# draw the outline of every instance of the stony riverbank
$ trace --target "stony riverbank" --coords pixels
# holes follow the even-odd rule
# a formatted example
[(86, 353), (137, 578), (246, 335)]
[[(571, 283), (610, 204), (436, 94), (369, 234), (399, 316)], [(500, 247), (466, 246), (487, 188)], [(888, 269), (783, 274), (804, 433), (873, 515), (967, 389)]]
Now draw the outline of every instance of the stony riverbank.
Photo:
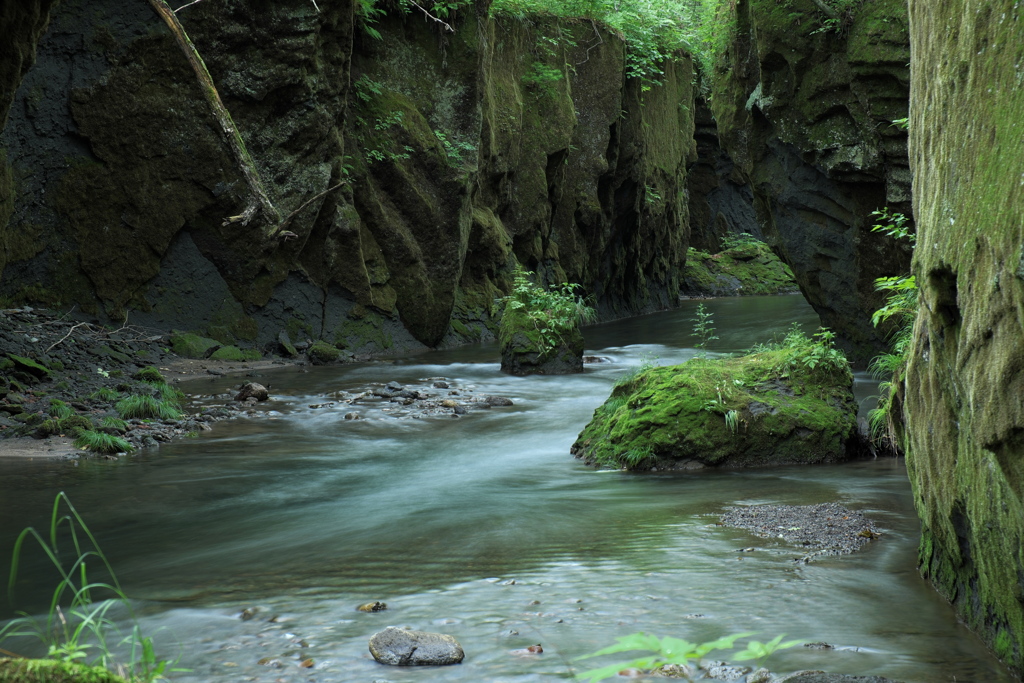
[[(32, 308), (0, 310), (0, 456), (31, 457), (78, 457), (88, 453), (74, 443), (83, 428), (123, 439), (127, 447), (97, 454), (114, 459), (129, 451), (155, 447), (174, 439), (190, 437), (211, 429), (214, 422), (240, 416), (254, 417), (286, 407), (277, 401), (247, 400), (238, 391), (244, 383), (260, 381), (262, 371), (276, 367), (324, 364), (322, 357), (310, 357), (317, 345), (302, 344), (304, 353), (282, 347), (280, 356), (273, 353), (244, 361), (209, 358), (185, 358), (173, 352), (173, 342), (181, 337), (164, 331), (129, 325), (111, 329)], [(434, 377), (412, 387), (393, 382), (372, 383), (352, 391), (334, 391), (308, 408), (341, 411), (339, 419), (460, 417), (473, 411), (513, 405), (507, 397), (480, 394), (443, 377)], [(173, 410), (162, 416), (130, 417), (120, 414), (119, 403), (132, 396), (147, 396), (159, 403), (171, 402)], [(223, 386), (215, 394), (183, 395), (178, 384), (203, 377), (216, 378), (228, 376), (237, 379), (226, 392)], [(366, 361), (371, 357), (340, 354), (331, 363)]]

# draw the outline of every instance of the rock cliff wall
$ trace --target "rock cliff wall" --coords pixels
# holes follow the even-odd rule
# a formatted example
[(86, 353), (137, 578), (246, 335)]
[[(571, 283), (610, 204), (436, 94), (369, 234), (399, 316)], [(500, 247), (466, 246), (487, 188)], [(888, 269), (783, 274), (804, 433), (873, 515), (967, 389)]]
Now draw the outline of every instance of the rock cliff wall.
[(673, 306), (688, 240), (686, 165), (694, 160), (691, 63), (685, 55), (667, 66), (663, 84), (648, 91), (625, 76), (623, 41), (586, 21), (494, 20), (471, 14), (455, 18), (453, 35), (416, 15), (382, 17), (374, 26), (383, 40), (360, 28), (349, 2), (319, 8), (305, 0), (266, 3), (238, 0), (199, 4), (180, 13), (183, 22), (204, 58), (283, 216), (294, 214), (285, 237), (266, 239), (257, 228), (222, 220), (241, 211), (247, 192), (185, 59), (145, 2), (64, 0), (39, 46), (37, 64), (25, 74), (0, 141), (15, 172), (11, 221), (0, 224), (9, 244), (0, 277), (0, 295), (66, 305), (112, 320), (202, 331), (222, 341), (268, 342), (284, 330), (294, 337), (323, 338), (357, 352), (456, 343), (489, 333), (491, 307), (518, 262), (550, 281), (580, 281), (594, 296), (604, 318)]
[(911, 143), (914, 174), (914, 203), (919, 232), (914, 267), (922, 304), (915, 329), (912, 355), (907, 375), (906, 408), (909, 442), (907, 462), (922, 523), (921, 569), (966, 621), (1019, 676), (1024, 670), (1024, 360), (1024, 116), (1024, 7), (1013, 0), (910, 0), (914, 60), (911, 108)]
[(730, 175), (745, 177), (752, 191), (754, 212), (767, 240), (795, 273), (802, 292), (826, 324), (837, 331), (846, 349), (864, 360), (883, 348), (884, 337), (870, 324), (870, 312), (881, 306), (882, 298), (874, 289), (874, 278), (902, 273), (909, 267), (910, 252), (871, 230), (871, 212), (884, 206), (910, 214), (910, 184), (905, 131), (891, 123), (907, 116), (910, 54), (905, 0), (867, 0), (832, 25), (811, 0), (739, 0), (729, 5), (724, 27), (734, 32), (715, 73), (711, 75), (714, 111), (722, 146), (734, 165)]

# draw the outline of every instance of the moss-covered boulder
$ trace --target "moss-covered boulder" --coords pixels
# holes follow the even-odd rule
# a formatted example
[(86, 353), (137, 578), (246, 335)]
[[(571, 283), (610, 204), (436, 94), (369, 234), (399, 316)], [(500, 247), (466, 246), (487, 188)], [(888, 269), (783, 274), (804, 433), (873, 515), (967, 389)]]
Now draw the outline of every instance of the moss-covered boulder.
[(342, 352), (336, 347), (322, 340), (316, 340), (307, 351), (307, 355), (311, 363), (315, 365), (324, 365), (339, 361)]
[(101, 667), (94, 667), (48, 659), (44, 660), (0, 658), (0, 683), (126, 683), (125, 679)]
[(807, 343), (790, 346), (783, 344), (754, 354), (731, 358), (695, 358), (681, 365), (649, 368), (619, 382), (606, 402), (598, 408), (572, 448), (573, 454), (591, 464), (632, 469), (693, 469), (705, 467), (747, 467), (834, 462), (849, 459), (858, 453), (860, 441), (856, 425), (857, 405), (852, 392), (852, 374), (844, 357), (837, 350), (803, 338)]
[(221, 346), (220, 342), (216, 340), (200, 336), (193, 333), (185, 333), (177, 332), (170, 337), (171, 349), (178, 355), (187, 358), (205, 358), (208, 351), (213, 348)]
[(682, 292), (691, 296), (717, 296), (764, 295), (797, 292), (798, 288), (791, 270), (771, 250), (766, 243), (758, 241), (747, 241), (714, 254), (693, 249), (689, 250), (685, 267)]
[(501, 371), (520, 376), (535, 374), (570, 374), (583, 372), (584, 339), (578, 327), (574, 327), (559, 334), (538, 326), (523, 314), (507, 313), (503, 316), (499, 337), (501, 352)]

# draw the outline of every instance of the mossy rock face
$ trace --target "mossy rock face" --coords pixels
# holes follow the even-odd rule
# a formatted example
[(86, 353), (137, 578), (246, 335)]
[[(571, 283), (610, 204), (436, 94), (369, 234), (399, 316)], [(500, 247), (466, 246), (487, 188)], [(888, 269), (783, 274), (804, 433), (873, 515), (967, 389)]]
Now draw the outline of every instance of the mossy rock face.
[(757, 242), (739, 245), (715, 254), (690, 250), (685, 268), (682, 291), (690, 296), (718, 296), (765, 295), (797, 292), (798, 288), (791, 270), (771, 251), (767, 244)]
[(101, 667), (94, 667), (51, 660), (0, 658), (0, 683), (127, 683), (126, 680)]
[(884, 304), (884, 296), (874, 289), (874, 279), (907, 271), (912, 250), (871, 229), (874, 222), (871, 212), (883, 207), (912, 216), (906, 131), (892, 122), (908, 116), (910, 47), (906, 0), (874, 0), (852, 4), (840, 27), (822, 25), (825, 16), (813, 0), (753, 0), (722, 5), (732, 39), (715, 64), (711, 102), (722, 146), (730, 159), (726, 175), (749, 182), (755, 218), (764, 236), (792, 269), (803, 295), (856, 358), (865, 360), (886, 349), (886, 330), (874, 328), (870, 315)]
[(239, 362), (260, 360), (261, 356), (260, 352), (254, 349), (240, 349), (235, 346), (223, 346), (214, 352), (208, 357), (212, 360), (218, 360)]
[(1024, 673), (1024, 400), (1024, 228), (1024, 155), (1019, 154), (1024, 108), (1021, 47), (1024, 43), (1024, 9), (1014, 0), (911, 0), (913, 101), (910, 125), (918, 238), (913, 265), (921, 299), (906, 377), (907, 466), (922, 527), (919, 569), (953, 605), (959, 615), (1019, 677)]
[(206, 353), (212, 348), (222, 345), (216, 340), (199, 336), (193, 333), (176, 333), (170, 337), (171, 348), (175, 354), (187, 358), (192, 358), (197, 359), (206, 357)]
[(333, 345), (321, 340), (316, 340), (307, 351), (307, 355), (311, 363), (318, 365), (324, 365), (338, 361), (341, 356), (341, 351)]
[(572, 446), (573, 454), (591, 464), (632, 469), (694, 469), (706, 467), (762, 467), (776, 465), (826, 463), (846, 460), (860, 453), (856, 422), (857, 405), (852, 392), (852, 375), (848, 369), (825, 375), (791, 363), (783, 352), (773, 351), (737, 358), (709, 359), (697, 358), (681, 365), (651, 368), (617, 385)]

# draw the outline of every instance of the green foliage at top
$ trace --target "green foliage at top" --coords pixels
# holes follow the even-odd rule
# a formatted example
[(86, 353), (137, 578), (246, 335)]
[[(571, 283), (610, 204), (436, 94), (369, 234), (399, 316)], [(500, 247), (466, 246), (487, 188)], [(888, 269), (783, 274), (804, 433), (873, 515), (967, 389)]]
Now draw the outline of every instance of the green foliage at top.
[[(130, 600), (123, 591), (109, 562), (86, 523), (62, 491), (55, 497), (47, 536), (32, 527), (25, 528), (17, 538), (13, 550), (8, 586), (9, 598), (13, 604), (25, 542), (34, 540), (61, 578), (51, 593), (47, 612), (40, 618), (23, 611), (0, 629), (0, 644), (10, 637), (35, 637), (47, 647), (48, 657), (62, 663), (82, 663), (105, 668), (135, 682), (147, 683), (164, 678), (164, 674), (179, 669), (171, 669), (171, 662), (157, 658), (152, 639), (142, 634)], [(118, 678), (98, 676), (80, 679), (97, 683), (114, 683)], [(60, 681), (58, 666), (50, 677), (12, 679)], [(98, 569), (104, 576), (104, 580), (92, 580), (88, 572)], [(0, 679), (8, 667), (4, 666), (0, 668)], [(33, 666), (28, 671), (46, 668)], [(115, 622), (115, 614), (124, 616)], [(116, 655), (115, 650), (128, 655)]]
[(563, 283), (559, 286), (546, 289), (533, 283), (530, 278), (535, 273), (518, 268), (514, 274), (512, 292), (496, 301), (504, 309), (498, 333), (502, 345), (509, 345), (512, 335), (522, 330), (535, 341), (542, 355), (560, 347), (570, 334), (574, 332), (581, 323), (593, 321), (596, 317), (596, 312), (577, 292), (581, 286), (573, 283)]
[[(667, 665), (685, 665), (695, 664), (712, 652), (733, 649), (737, 640), (750, 636), (754, 633), (742, 633), (728, 636), (704, 643), (696, 643), (673, 637), (660, 638), (640, 632), (618, 638), (616, 644), (577, 659), (585, 659), (628, 651), (645, 651), (653, 654), (628, 661), (617, 663), (583, 672), (579, 675), (593, 683), (617, 676), (619, 671), (629, 668), (651, 671)], [(731, 659), (737, 661), (756, 659), (762, 664), (773, 652), (798, 646), (805, 641), (795, 640), (782, 643), (783, 634), (768, 642), (750, 641), (745, 649), (733, 655)]]
[(718, 4), (716, 0), (495, 0), (491, 7), (491, 14), (520, 17), (541, 14), (570, 18), (580, 18), (601, 22), (620, 35), (627, 44), (627, 72), (630, 77), (642, 79), (645, 89), (660, 83), (663, 73), (661, 64), (678, 50), (695, 51), (697, 31), (701, 16), (707, 12), (704, 6)]

